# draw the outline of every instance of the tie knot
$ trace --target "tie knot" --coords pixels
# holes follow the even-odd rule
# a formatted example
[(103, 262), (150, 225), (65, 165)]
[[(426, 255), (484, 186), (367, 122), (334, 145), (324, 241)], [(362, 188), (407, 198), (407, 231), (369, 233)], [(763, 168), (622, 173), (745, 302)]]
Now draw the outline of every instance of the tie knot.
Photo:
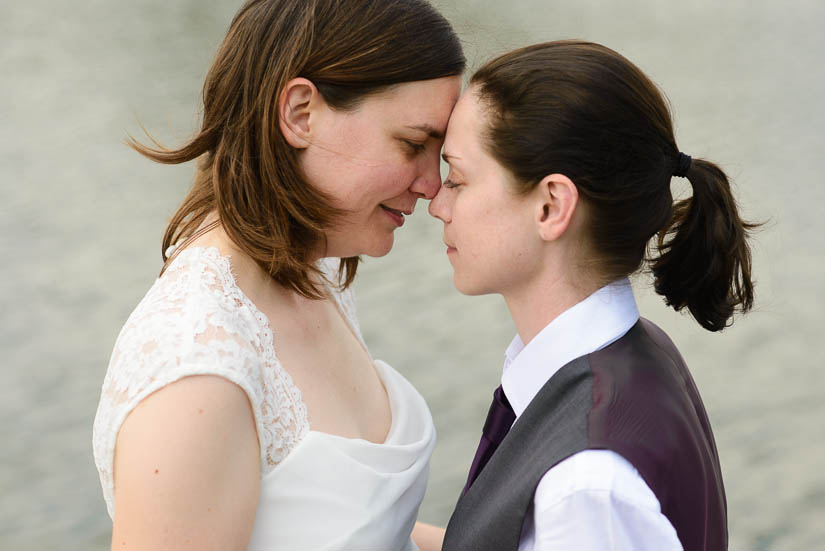
[(500, 385), (495, 391), (488, 415), (483, 430), (483, 434), (492, 442), (497, 446), (504, 438), (514, 422), (516, 417), (514, 412)]

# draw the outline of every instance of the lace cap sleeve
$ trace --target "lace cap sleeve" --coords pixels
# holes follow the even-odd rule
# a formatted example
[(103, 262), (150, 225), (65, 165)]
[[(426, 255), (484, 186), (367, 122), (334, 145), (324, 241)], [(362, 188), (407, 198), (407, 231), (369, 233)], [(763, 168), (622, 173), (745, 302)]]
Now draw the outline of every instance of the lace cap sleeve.
[[(245, 303), (245, 298), (234, 284), (228, 258), (220, 256), (217, 249), (184, 251), (155, 283), (131, 315), (118, 336), (103, 385), (93, 431), (94, 454), (110, 516), (114, 514), (113, 487), (113, 459), (117, 434), (127, 415), (148, 395), (177, 380), (192, 375), (218, 375), (236, 384), (247, 393), (253, 412), (262, 455), (262, 469), (276, 462), (272, 458), (287, 445), (274, 440), (289, 437), (288, 430), (275, 434), (272, 418), (277, 417), (282, 405), (275, 402), (280, 396), (300, 400), (300, 396), (272, 392), (274, 371), (262, 368), (270, 358), (274, 361), (268, 325), (262, 314)], [(297, 437), (299, 423), (293, 420), (292, 440)]]

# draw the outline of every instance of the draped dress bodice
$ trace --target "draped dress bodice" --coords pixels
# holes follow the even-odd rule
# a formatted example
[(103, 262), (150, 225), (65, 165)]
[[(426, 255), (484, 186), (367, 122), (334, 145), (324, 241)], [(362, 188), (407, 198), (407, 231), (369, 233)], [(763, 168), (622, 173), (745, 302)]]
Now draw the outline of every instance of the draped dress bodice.
[[(229, 257), (221, 255), (216, 248), (193, 248), (182, 251), (136, 307), (118, 336), (103, 385), (93, 432), (94, 453), (109, 514), (114, 518), (114, 450), (118, 432), (127, 415), (148, 395), (181, 378), (194, 375), (218, 375), (244, 389), (253, 412), (261, 452), (259, 501), (249, 549), (259, 551), (274, 549), (327, 550), (349, 549), (386, 551), (416, 549), (409, 537), (426, 487), (429, 459), (435, 444), (435, 429), (427, 405), (415, 388), (387, 363), (376, 359), (373, 364), (387, 391), (392, 415), (391, 427), (383, 444), (312, 431), (300, 392), (276, 356), (278, 335), (273, 335), (266, 317), (235, 283)], [(362, 340), (351, 290), (340, 291), (332, 284), (328, 290), (358, 339)], [(339, 259), (323, 259), (318, 266), (334, 282)]]

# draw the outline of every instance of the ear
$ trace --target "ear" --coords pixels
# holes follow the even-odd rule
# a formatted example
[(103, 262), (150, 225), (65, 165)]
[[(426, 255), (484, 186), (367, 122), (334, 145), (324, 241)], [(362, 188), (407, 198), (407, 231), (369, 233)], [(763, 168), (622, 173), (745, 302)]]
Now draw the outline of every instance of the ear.
[(281, 132), (289, 144), (295, 148), (306, 148), (310, 143), (312, 112), (317, 106), (319, 101), (323, 101), (315, 85), (309, 80), (302, 77), (291, 79), (284, 87), (278, 101), (279, 124)]
[(561, 174), (551, 174), (542, 179), (535, 190), (538, 195), (536, 218), (539, 234), (544, 241), (551, 241), (559, 239), (569, 228), (575, 211), (578, 205), (578, 190), (574, 183), (568, 177)]

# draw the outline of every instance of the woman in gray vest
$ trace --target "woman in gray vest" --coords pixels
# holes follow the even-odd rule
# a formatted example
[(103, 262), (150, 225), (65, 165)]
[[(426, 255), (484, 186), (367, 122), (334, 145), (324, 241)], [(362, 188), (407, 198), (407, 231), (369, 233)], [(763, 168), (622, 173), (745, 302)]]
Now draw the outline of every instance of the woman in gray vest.
[[(681, 355), (663, 331), (639, 315), (628, 278), (647, 262), (657, 290), (675, 310), (687, 309), (706, 330), (718, 332), (730, 324), (734, 312), (752, 307), (751, 257), (746, 238), (753, 226), (740, 219), (727, 177), (715, 164), (679, 152), (669, 110), (656, 86), (626, 58), (599, 44), (562, 40), (512, 51), (486, 64), (474, 76), (451, 116), (443, 154), (451, 169), (429, 212), (444, 222), (444, 238), (457, 289), (468, 295), (500, 293), (505, 299), (518, 333), (507, 351), (501, 386), (497, 389), (466, 486), (445, 533), (444, 550), (554, 550), (655, 549), (718, 550), (727, 548), (726, 500), (716, 446), (702, 401)], [(687, 178), (693, 196), (674, 202), (670, 182), (673, 176)]]

